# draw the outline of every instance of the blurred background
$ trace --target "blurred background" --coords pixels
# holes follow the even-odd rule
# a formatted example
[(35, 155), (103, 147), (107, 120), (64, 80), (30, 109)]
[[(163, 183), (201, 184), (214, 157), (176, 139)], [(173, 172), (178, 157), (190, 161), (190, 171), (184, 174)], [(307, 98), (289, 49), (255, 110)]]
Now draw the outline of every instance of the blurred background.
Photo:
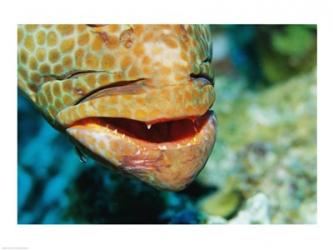
[(316, 223), (317, 178), (316, 173), (316, 87), (317, 25), (211, 25), (213, 40), (213, 62), (215, 70), (215, 80), (216, 100), (213, 107), (218, 120), (217, 142), (206, 166), (192, 184), (182, 192), (166, 192), (158, 191), (141, 182), (117, 174), (100, 166), (90, 158), (86, 163), (82, 163), (74, 148), (65, 136), (54, 130), (22, 95), (18, 93), (18, 224), (63, 224), (82, 223), (87, 224), (122, 223), (161, 224), (167, 223), (204, 224), (300, 224)]

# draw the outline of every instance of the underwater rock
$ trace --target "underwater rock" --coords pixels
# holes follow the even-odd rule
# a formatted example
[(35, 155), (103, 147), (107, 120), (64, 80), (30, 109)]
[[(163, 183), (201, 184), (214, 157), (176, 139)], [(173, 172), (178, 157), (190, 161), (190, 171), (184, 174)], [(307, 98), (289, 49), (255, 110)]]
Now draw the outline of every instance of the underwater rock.
[(238, 213), (236, 217), (229, 221), (230, 224), (268, 224), (271, 222), (270, 207), (268, 199), (266, 195), (262, 193), (260, 193), (252, 197), (246, 201), (244, 209), (240, 210)]
[(297, 76), (284, 83), (260, 92), (252, 92), (240, 83), (231, 84), (229, 80), (219, 76), (216, 80), (216, 87), (217, 99), (213, 108), (217, 114), (218, 126), (217, 139), (214, 150), (204, 169), (198, 177), (198, 181), (204, 185), (212, 185), (219, 189), (221, 193), (231, 190), (238, 190), (246, 201), (258, 193), (265, 193), (269, 199), (272, 213), (271, 223), (314, 223), (316, 219), (316, 102), (316, 69), (306, 74)]
[(71, 187), (68, 191), (69, 203), (64, 215), (64, 219), (73, 221), (73, 223), (104, 224), (159, 224), (163, 223), (180, 224), (194, 224), (199, 223), (203, 220), (201, 214), (195, 206), (189, 195), (162, 191), (159, 191), (139, 181), (112, 172), (105, 168), (98, 166), (94, 166), (83, 170), (77, 177)]
[(260, 29), (260, 35), (262, 36), (257, 38), (259, 51), (260, 63), (264, 75), (267, 81), (271, 83), (278, 83), (285, 80), (294, 75), (311, 71), (312, 68), (316, 66), (317, 48), (317, 30), (316, 25), (286, 25), (272, 30), (265, 28)]
[[(43, 123), (37, 135), (30, 140), (26, 147), (23, 147), (19, 155), (21, 164), (24, 165), (29, 166), (35, 174), (41, 177), (47, 176), (48, 166), (52, 165), (56, 160), (55, 150), (51, 146), (53, 141), (58, 135), (57, 131), (52, 131), (50, 125)], [(44, 145), (42, 154), (41, 151), (40, 145)], [(50, 145), (49, 147), (45, 145)], [(38, 164), (35, 163), (38, 162)]]
[[(18, 200), (19, 204), (18, 219), (18, 223), (22, 224), (35, 223), (33, 224), (42, 223), (48, 224), (53, 223), (67, 223), (61, 220), (62, 209), (67, 206), (67, 199), (64, 192), (82, 167), (78, 158), (71, 146), (66, 137), (55, 131), (33, 108), (31, 104), (19, 94), (18, 99), (19, 112), (18, 137), (19, 152), (18, 157), (19, 166), (18, 167)], [(23, 111), (26, 115), (21, 115)]]
[(169, 223), (172, 224), (197, 224), (201, 222), (200, 213), (194, 208), (190, 209), (186, 209), (181, 211), (177, 213), (172, 216)]
[(209, 196), (201, 202), (201, 208), (206, 214), (211, 215), (220, 216), (226, 218), (231, 218), (238, 210), (242, 203), (242, 194), (237, 191), (226, 192), (224, 191), (220, 191), (216, 193)]
[(221, 216), (211, 215), (207, 215), (206, 220), (206, 224), (267, 224), (271, 223), (271, 210), (270, 206), (269, 201), (266, 195), (262, 193), (259, 193), (254, 196), (248, 199), (238, 212), (236, 216), (229, 220), (228, 220)]
[(227, 224), (228, 222), (227, 220), (222, 217), (218, 216), (207, 216), (206, 223), (207, 224)]
[(60, 213), (59, 209), (53, 209), (51, 210), (46, 214), (41, 223), (44, 224), (57, 224), (59, 221), (59, 213)]
[(308, 223), (312, 224), (316, 224), (317, 221), (316, 217), (317, 205), (315, 199), (314, 201), (310, 201), (302, 204), (300, 210), (300, 214), (301, 214), (300, 218), (305, 218), (307, 222)]
[(26, 171), (20, 167), (18, 169), (18, 207), (19, 209), (23, 206), (27, 199), (30, 193), (32, 186), (32, 178), (27, 171)]
[(61, 176), (58, 175), (58, 176), (49, 179), (48, 183), (43, 193), (42, 200), (44, 204), (50, 204), (56, 200), (58, 199), (58, 195), (63, 193), (65, 190), (68, 184), (67, 180)]

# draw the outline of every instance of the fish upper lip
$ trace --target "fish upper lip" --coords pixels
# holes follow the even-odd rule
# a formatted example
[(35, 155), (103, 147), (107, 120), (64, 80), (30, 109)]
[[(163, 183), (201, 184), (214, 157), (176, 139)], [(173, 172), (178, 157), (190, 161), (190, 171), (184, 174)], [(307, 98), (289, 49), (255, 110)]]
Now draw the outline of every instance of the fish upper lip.
[[(193, 83), (187, 84), (173, 84), (163, 85), (163, 88), (157, 87), (149, 83), (149, 79), (139, 79), (132, 81), (124, 81), (105, 85), (87, 94), (79, 100), (76, 104), (68, 106), (57, 113), (56, 119), (62, 126), (67, 127), (79, 120), (89, 117), (108, 117), (133, 119), (151, 124), (162, 120), (181, 119), (190, 116), (201, 116), (211, 108), (215, 99), (215, 93), (212, 84), (206, 80), (193, 80)], [(114, 109), (107, 103), (114, 103), (116, 102), (130, 110), (130, 107), (127, 105), (139, 103), (143, 107), (134, 107), (138, 109), (147, 109), (147, 105), (152, 105), (156, 112), (156, 107), (161, 107), (159, 113), (155, 112), (150, 114), (148, 110), (142, 115), (138, 115), (128, 112), (123, 115), (121, 110)], [(172, 100), (162, 93), (175, 92)], [(127, 101), (130, 99), (123, 97), (128, 95), (133, 96), (133, 101)], [(170, 104), (167, 107), (159, 106), (165, 102)], [(194, 94), (187, 95), (185, 99), (184, 93), (189, 93), (193, 91)], [(149, 94), (154, 98), (148, 98)], [(144, 99), (148, 101), (143, 103)], [(76, 110), (85, 110), (79, 112)]]
[[(112, 91), (117, 92), (130, 93), (136, 91), (140, 91), (139, 89), (140, 87), (149, 86), (145, 83), (151, 80), (148, 78), (139, 78), (137, 79), (125, 81), (111, 82), (98, 88), (96, 88), (78, 100), (74, 105), (77, 105), (81, 103), (92, 99), (95, 98), (103, 96), (101, 93), (104, 92), (108, 92), (108, 90), (114, 90)], [(214, 80), (207, 75), (205, 74), (199, 74), (195, 75), (190, 73), (190, 77), (193, 79), (203, 79), (209, 84), (213, 86), (214, 84)]]

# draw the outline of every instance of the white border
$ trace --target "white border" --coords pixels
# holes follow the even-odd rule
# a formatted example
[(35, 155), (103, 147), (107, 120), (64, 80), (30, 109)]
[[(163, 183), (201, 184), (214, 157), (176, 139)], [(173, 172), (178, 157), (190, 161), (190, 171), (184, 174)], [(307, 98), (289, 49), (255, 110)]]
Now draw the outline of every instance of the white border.
[[(332, 241), (329, 237), (333, 211), (332, 200), (332, 180), (333, 176), (332, 151), (333, 109), (332, 24), (329, 1), (283, 0), (270, 1), (266, 0), (252, 1), (231, 0), (227, 1), (215, 0), (177, 0), (151, 1), (143, 0), (131, 1), (125, 0), (119, 1), (70, 1), (66, 0), (44, 1), (12, 1), (2, 1), (0, 9), (1, 24), (0, 35), (1, 48), (0, 68), (1, 72), (0, 85), (1, 134), (0, 149), (1, 158), (0, 175), (0, 248), (17, 246), (32, 249), (122, 249), (142, 247), (148, 249), (205, 249), (214, 246), (218, 249), (310, 249), (321, 249), (320, 245), (324, 245), (326, 249), (332, 249)], [(52, 226), (32, 225), (28, 226), (16, 225), (17, 157), (16, 144), (17, 140), (16, 121), (17, 116), (16, 97), (16, 24), (21, 23), (133, 23), (213, 23), (217, 24), (236, 23), (315, 23), (319, 25), (318, 58), (318, 207), (318, 225), (306, 226), (212, 226), (92, 226)]]

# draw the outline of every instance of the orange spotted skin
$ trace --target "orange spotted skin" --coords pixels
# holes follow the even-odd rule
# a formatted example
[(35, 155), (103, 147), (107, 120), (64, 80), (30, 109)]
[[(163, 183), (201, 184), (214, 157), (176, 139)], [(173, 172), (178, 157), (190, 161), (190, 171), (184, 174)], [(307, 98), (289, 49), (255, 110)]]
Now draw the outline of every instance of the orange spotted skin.
[[(207, 160), (215, 142), (215, 118), (212, 112), (207, 112), (216, 98), (212, 82), (214, 77), (211, 62), (211, 40), (208, 26), (204, 25), (18, 25), (18, 86), (37, 107), (54, 127), (68, 134), (81, 149), (107, 165), (133, 175), (157, 188), (172, 190), (180, 190), (186, 187), (195, 177)], [(115, 127), (100, 121), (104, 118), (119, 118), (129, 120), (128, 127), (134, 121), (144, 123), (149, 128), (155, 124), (189, 118), (194, 121), (201, 121), (202, 127), (190, 136), (155, 142), (119, 132)], [(184, 126), (179, 122), (178, 130)]]

